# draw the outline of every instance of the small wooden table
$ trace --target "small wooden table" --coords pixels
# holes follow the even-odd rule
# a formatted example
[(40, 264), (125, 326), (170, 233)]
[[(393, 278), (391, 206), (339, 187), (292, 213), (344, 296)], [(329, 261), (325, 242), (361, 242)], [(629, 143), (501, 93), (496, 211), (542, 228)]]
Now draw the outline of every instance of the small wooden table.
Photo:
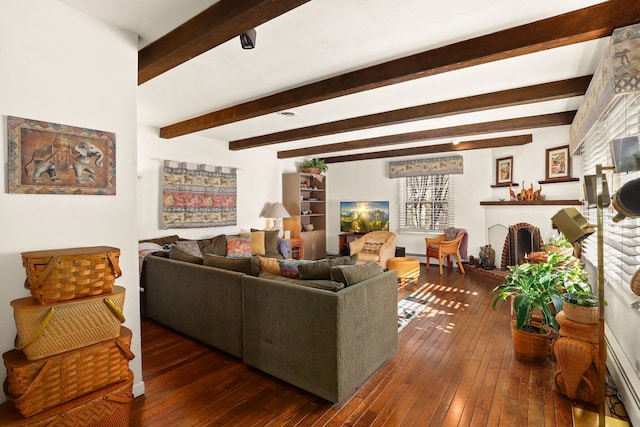
[(388, 270), (396, 270), (400, 283), (400, 287), (404, 287), (406, 284), (406, 279), (410, 279), (413, 285), (417, 284), (420, 274), (420, 264), (419, 259), (407, 257), (395, 257), (389, 259), (387, 265)]
[(303, 239), (299, 238), (289, 238), (284, 240), (289, 242), (290, 252), (290, 257), (294, 259), (298, 259), (299, 260), (304, 259), (304, 252)]

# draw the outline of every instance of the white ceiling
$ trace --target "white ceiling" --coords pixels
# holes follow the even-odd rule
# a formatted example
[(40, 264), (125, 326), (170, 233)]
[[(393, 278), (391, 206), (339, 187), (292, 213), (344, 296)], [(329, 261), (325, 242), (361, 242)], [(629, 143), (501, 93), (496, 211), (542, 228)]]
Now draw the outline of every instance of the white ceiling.
[[(243, 50), (237, 37), (139, 86), (138, 119), (141, 124), (161, 127), (226, 107), (386, 61), (597, 4), (603, 0), (538, 0), (534, 2), (507, 0), (313, 0), (258, 27), (255, 50)], [(600, 39), (463, 69), (292, 109), (296, 114), (295, 118), (271, 114), (199, 132), (199, 134), (218, 140), (229, 141), (361, 115), (591, 74), (595, 71), (608, 40)], [(216, 2), (210, 0), (58, 0), (90, 15), (138, 34), (141, 48)], [(567, 99), (452, 116), (273, 145), (262, 148), (277, 151), (391, 134), (577, 109), (583, 97)], [(376, 150), (392, 149), (452, 141), (442, 140), (385, 147)], [(341, 155), (371, 150), (335, 153)], [(501, 133), (500, 136), (524, 132)], [(460, 140), (479, 139), (475, 136)]]

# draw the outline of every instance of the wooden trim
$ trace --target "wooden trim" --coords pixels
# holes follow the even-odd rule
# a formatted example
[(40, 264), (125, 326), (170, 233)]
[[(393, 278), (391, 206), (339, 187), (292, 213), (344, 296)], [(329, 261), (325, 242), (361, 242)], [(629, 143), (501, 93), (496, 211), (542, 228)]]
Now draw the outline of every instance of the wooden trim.
[(545, 180), (541, 180), (537, 182), (540, 184), (545, 184), (562, 183), (579, 181), (581, 179), (577, 178), (571, 178), (570, 177), (566, 178), (553, 179)]
[[(435, 139), (460, 137), (520, 130), (566, 125), (570, 125), (575, 115), (576, 111), (558, 113), (509, 119), (443, 128), (425, 130), (401, 134), (388, 135), (364, 139), (283, 151), (279, 151), (277, 155), (279, 159), (320, 155), (328, 153), (385, 146), (411, 142), (422, 142)], [(460, 150), (459, 146), (465, 144), (462, 142), (457, 145), (440, 144), (440, 148), (447, 148), (432, 152), (455, 151)], [(375, 155), (375, 152), (367, 154)], [(450, 145), (453, 149), (448, 148)]]
[(511, 183), (507, 183), (495, 184), (491, 185), (491, 188), (496, 188), (513, 187), (517, 187), (520, 185), (517, 183), (513, 183), (513, 182)]
[(292, 108), (403, 82), (500, 60), (609, 36), (614, 29), (640, 22), (640, 3), (636, 0), (610, 0), (596, 5), (463, 41), (361, 69), (212, 112), (162, 127), (159, 134), (163, 138), (171, 138)]
[(285, 13), (309, 1), (310, 0), (246, 0), (242, 1), (232, 0), (221, 0), (209, 8), (192, 18), (164, 36), (143, 48), (138, 53), (138, 81), (139, 85), (243, 33)]
[(228, 142), (230, 150), (240, 150), (345, 132), (372, 128), (382, 126), (405, 123), (418, 120), (486, 110), (565, 98), (584, 95), (593, 76), (589, 75), (575, 78), (507, 90), (460, 98), (378, 113), (310, 126)]
[(525, 201), (517, 200), (515, 201), (481, 201), (479, 205), (486, 206), (520, 206), (543, 205), (580, 205), (583, 203), (579, 200), (539, 200)]
[(532, 142), (532, 134), (519, 135), (506, 137), (467, 141), (456, 144), (450, 143), (427, 146), (368, 153), (353, 155), (323, 158), (326, 163), (336, 163), (361, 160), (365, 160), (406, 156), (415, 155), (468, 150), (509, 146), (523, 145)]

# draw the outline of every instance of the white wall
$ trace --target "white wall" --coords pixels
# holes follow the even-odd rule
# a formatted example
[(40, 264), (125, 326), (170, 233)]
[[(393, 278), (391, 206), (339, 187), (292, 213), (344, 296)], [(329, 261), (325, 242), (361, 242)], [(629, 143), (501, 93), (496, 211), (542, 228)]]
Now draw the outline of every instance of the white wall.
[[(138, 394), (143, 391), (141, 360), (135, 212), (136, 144), (137, 37), (105, 25), (55, 1), (41, 0), (3, 0), (0, 5), (0, 105), (2, 142), (0, 180), (4, 189), (0, 194), (0, 268), (2, 275), (0, 301), (0, 352), (13, 349), (16, 330), (10, 300), (31, 296), (23, 286), (26, 275), (21, 262), (21, 251), (103, 245), (121, 248), (120, 264), (124, 275), (116, 283), (126, 288), (125, 310), (126, 326), (133, 331), (132, 350), (137, 356), (130, 365), (135, 374), (134, 391)], [(19, 195), (6, 193), (7, 136), (6, 115), (22, 117), (93, 129), (116, 132), (117, 194), (113, 196)], [(0, 369), (0, 380), (4, 379), (5, 371)]]
[[(140, 125), (138, 132), (138, 238), (143, 239), (176, 234), (186, 238), (201, 238), (247, 231), (251, 228), (264, 228), (266, 219), (259, 217), (266, 203), (282, 202), (282, 173), (295, 170), (295, 162), (278, 160), (275, 152), (263, 149), (229, 151), (225, 142), (202, 137), (194, 134), (172, 139), (162, 139), (158, 137), (158, 129)], [(163, 229), (160, 220), (162, 202), (161, 195), (161, 176), (163, 160), (172, 160), (217, 166), (237, 167), (237, 212), (238, 220), (236, 226), (194, 229)]]
[[(480, 206), (480, 201), (509, 199), (508, 188), (491, 189), (491, 185), (495, 183), (495, 159), (505, 157), (514, 156), (514, 181), (521, 184), (513, 189), (518, 192), (524, 179), (527, 189), (532, 182), (538, 190), (538, 181), (545, 179), (545, 149), (568, 144), (568, 126), (535, 130), (532, 143), (522, 146), (457, 152), (464, 157), (464, 174), (454, 176), (455, 194), (455, 226), (468, 229), (469, 234), (468, 255), (477, 256), (481, 247), (488, 243), (488, 228), (495, 224), (513, 225), (519, 222), (528, 222), (540, 228), (544, 236), (552, 232), (550, 219), (561, 206), (504, 206), (490, 207)], [(327, 250), (331, 253), (338, 253), (339, 213), (339, 201), (390, 200), (391, 231), (396, 231), (397, 206), (396, 181), (388, 178), (388, 162), (403, 159), (436, 157), (453, 153), (443, 153), (430, 155), (330, 164), (328, 174), (328, 206), (327, 225), (328, 233)], [(580, 183), (566, 183), (546, 184), (542, 186), (542, 193), (549, 199), (580, 199)], [(397, 245), (405, 247), (407, 254), (425, 255), (424, 235), (399, 234)]]

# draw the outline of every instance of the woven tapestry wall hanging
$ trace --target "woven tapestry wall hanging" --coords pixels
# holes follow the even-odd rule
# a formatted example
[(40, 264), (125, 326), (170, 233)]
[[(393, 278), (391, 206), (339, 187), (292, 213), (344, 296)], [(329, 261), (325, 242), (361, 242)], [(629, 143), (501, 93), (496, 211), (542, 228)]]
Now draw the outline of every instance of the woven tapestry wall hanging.
[(212, 166), (165, 160), (163, 174), (163, 225), (164, 229), (173, 228), (201, 228), (237, 225), (237, 189), (236, 168)]
[(456, 156), (443, 157), (401, 161), (389, 162), (389, 178), (395, 178), (413, 176), (434, 175), (441, 174), (445, 175), (452, 174), (463, 174), (463, 157), (458, 155)]

